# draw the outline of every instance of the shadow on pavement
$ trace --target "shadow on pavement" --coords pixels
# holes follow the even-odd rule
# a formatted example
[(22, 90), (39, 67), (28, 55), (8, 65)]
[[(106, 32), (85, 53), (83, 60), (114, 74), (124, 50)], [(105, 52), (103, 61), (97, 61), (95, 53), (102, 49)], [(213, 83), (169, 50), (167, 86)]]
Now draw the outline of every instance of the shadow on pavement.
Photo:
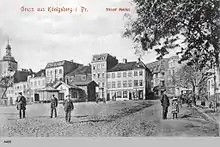
[(82, 118), (90, 116), (88, 115), (84, 115), (82, 116), (74, 116), (74, 117), (78, 118)]

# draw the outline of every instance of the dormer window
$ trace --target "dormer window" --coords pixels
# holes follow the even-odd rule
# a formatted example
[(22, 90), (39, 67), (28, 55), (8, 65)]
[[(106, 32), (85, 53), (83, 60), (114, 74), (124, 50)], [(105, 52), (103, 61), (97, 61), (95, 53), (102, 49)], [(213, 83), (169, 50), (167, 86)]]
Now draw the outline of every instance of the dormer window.
[(86, 80), (86, 76), (84, 74), (82, 77), (82, 80)]

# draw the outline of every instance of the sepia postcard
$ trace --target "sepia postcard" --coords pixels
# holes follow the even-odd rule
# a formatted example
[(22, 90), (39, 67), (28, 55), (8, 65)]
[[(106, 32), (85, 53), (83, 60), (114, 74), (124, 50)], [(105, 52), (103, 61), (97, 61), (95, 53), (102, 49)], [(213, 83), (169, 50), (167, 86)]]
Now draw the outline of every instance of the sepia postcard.
[(11, 144), (13, 138), (39, 138), (44, 137), (48, 138), (105, 137), (142, 138), (157, 137), (219, 137), (220, 71), (220, 0), (46, 0), (1, 0), (0, 5), (0, 138), (6, 138), (0, 144)]

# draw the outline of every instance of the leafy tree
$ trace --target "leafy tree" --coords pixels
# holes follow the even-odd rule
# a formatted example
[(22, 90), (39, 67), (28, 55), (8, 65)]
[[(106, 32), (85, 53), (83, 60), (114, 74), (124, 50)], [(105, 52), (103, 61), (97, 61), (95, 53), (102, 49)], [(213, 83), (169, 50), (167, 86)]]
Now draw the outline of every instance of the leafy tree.
[(178, 40), (180, 39), (180, 36), (185, 36), (182, 43), (186, 43), (186, 47), (181, 47), (181, 51), (179, 52), (181, 55), (181, 61), (188, 61), (190, 66), (191, 65), (197, 62), (200, 70), (206, 66), (211, 67), (214, 65), (219, 69), (219, 56), (220, 48), (219, 50), (220, 32), (220, 0), (133, 0), (133, 3), (136, 7), (137, 17), (135, 20), (131, 15), (127, 15), (128, 23), (125, 29), (126, 29), (123, 35), (124, 37), (128, 37), (133, 39), (134, 42), (138, 47), (141, 43), (141, 48), (146, 51), (154, 48), (159, 55), (157, 59), (161, 59), (165, 55), (169, 53), (169, 49), (175, 48), (179, 46)]
[(194, 66), (185, 65), (177, 71), (175, 75), (175, 79), (177, 87), (186, 88), (191, 88), (194, 94), (197, 95), (202, 96), (203, 92), (206, 88), (206, 84), (208, 79), (210, 78), (213, 73), (212, 72), (208, 72), (207, 69), (199, 70), (197, 66), (193, 65)]

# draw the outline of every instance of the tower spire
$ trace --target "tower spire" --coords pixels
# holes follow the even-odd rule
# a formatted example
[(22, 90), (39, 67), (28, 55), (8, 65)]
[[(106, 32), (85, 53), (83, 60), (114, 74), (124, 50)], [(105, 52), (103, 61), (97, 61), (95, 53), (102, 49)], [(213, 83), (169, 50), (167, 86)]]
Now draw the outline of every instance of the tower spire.
[(8, 43), (6, 47), (6, 56), (11, 56), (11, 48), (10, 43), (8, 38)]

